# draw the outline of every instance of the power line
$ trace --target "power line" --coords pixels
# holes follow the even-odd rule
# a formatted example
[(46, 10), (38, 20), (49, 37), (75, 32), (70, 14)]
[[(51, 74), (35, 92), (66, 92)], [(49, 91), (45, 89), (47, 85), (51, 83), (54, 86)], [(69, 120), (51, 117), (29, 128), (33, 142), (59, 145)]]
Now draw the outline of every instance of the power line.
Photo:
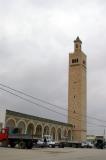
[[(59, 112), (53, 110), (47, 107), (34, 102), (30, 100), (16, 94), (9, 91), (5, 89), (0, 87), (0, 89), (13, 95), (19, 98), (28, 102), (36, 105), (40, 107), (43, 107), (50, 111), (60, 114)], [(61, 113), (63, 116), (64, 114)]]
[[(21, 99), (33, 104), (34, 104), (41, 107), (42, 108), (44, 108), (48, 110), (56, 113), (60, 115), (61, 114), (63, 116), (67, 116), (67, 115), (56, 111), (47, 107), (34, 102), (30, 100), (16, 94), (6, 90), (7, 89), (0, 88), (0, 89), (9, 93), (19, 98), (21, 98)], [(81, 119), (79, 119), (71, 117), (71, 119), (75, 119), (76, 120), (81, 121)], [(95, 123), (87, 122), (90, 124), (97, 125)]]
[[(14, 91), (20, 94), (24, 95), (28, 97), (39, 101), (47, 104), (58, 108), (62, 110), (66, 111), (66, 109), (60, 106), (49, 102), (45, 100), (43, 100), (39, 98), (35, 97), (24, 92), (13, 88), (9, 86), (5, 85), (2, 83), (0, 83), (0, 85)], [(99, 119), (95, 117), (83, 115), (84, 114), (75, 113), (81, 116), (85, 117), (99, 121), (104, 122), (106, 122), (105, 120)], [(68, 111), (71, 111), (72, 112), (69, 108)], [(47, 108), (48, 108), (48, 107), (47, 106)]]
[[(50, 105), (54, 106), (60, 109), (64, 109), (62, 107), (61, 107), (57, 105), (55, 105), (51, 103), (44, 100), (42, 100), (40, 99), (25, 93), (26, 92), (23, 92), (19, 90), (13, 89), (13, 88), (8, 86), (1, 83), (0, 84), (0, 85), (11, 90), (23, 95), (27, 96), (27, 97), (38, 100), (41, 102), (43, 102)], [(28, 99), (24, 98), (23, 97), (16, 94), (12, 92), (5, 90), (7, 89), (1, 88), (0, 89), (5, 91), (15, 96), (17, 96), (17, 97), (22, 99), (33, 104), (37, 104), (36, 105), (46, 109), (50, 111), (54, 112), (60, 115), (61, 113), (61, 115), (66, 117), (67, 115), (68, 114), (64, 114), (56, 111), (45, 106), (34, 102)], [(81, 121), (81, 119), (75, 118), (70, 117), (72, 118), (70, 119), (74, 119), (80, 121)], [(65, 112), (66, 110), (65, 109), (64, 107)]]
[[(14, 93), (5, 89), (0, 87), (0, 90), (2, 90), (15, 96), (23, 100), (35, 105), (40, 107), (43, 108), (44, 108), (50, 111), (58, 114), (62, 116), (65, 116), (66, 118), (67, 115), (54, 110), (40, 104), (34, 102), (28, 99)], [(80, 119), (73, 118), (71, 119), (75, 119), (81, 121)]]
[[(28, 99), (14, 93), (5, 89), (0, 87), (0, 90), (2, 90), (17, 97), (32, 104), (33, 104), (42, 108), (44, 108), (48, 110), (53, 112), (62, 116), (65, 116), (66, 118), (66, 114), (61, 113), (47, 107), (34, 102)], [(106, 126), (102, 125), (98, 125), (94, 123), (88, 122), (88, 124), (97, 125), (95, 126), (102, 127), (106, 127)], [(71, 119), (75, 119), (76, 120), (81, 121), (81, 119), (79, 119), (71, 117)], [(83, 119), (83, 121), (84, 121), (84, 120)], [(93, 127), (93, 126), (92, 125), (92, 127)]]
[(64, 108), (58, 105), (56, 105), (45, 100), (35, 97), (24, 92), (13, 88), (8, 86), (1, 83), (0, 84), (0, 85), (7, 88), (19, 93), (31, 98), (39, 101), (45, 103), (49, 105), (51, 105), (58, 108), (62, 110), (65, 110), (66, 112), (66, 108)]

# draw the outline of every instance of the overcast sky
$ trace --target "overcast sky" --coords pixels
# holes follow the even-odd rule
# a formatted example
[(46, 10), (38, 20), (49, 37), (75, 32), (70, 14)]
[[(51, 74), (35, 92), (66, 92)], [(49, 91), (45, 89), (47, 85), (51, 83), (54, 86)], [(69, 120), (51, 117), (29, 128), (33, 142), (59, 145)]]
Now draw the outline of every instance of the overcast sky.
[[(82, 49), (87, 55), (87, 97), (88, 101), (87, 110), (88, 116), (92, 116), (106, 121), (106, 48), (106, 0), (91, 0), (87, 1), (83, 0), (18, 0), (0, 0), (0, 82), (13, 88), (21, 90), (29, 94), (66, 108), (67, 110), (68, 82), (68, 60), (69, 52), (73, 52), (73, 41), (78, 35), (83, 42)], [(66, 122), (67, 120), (66, 116), (63, 116), (46, 110), (22, 100), (1, 90), (0, 91), (0, 106), (4, 106), (9, 109), (25, 113), (44, 117)], [(91, 124), (88, 124), (88, 134), (103, 134), (105, 127), (97, 127), (97, 125), (102, 125), (106, 126), (106, 122), (101, 123), (92, 119), (89, 119), (89, 123), (95, 123), (95, 125)], [(51, 108), (63, 113), (63, 111), (51, 106), (47, 106)]]

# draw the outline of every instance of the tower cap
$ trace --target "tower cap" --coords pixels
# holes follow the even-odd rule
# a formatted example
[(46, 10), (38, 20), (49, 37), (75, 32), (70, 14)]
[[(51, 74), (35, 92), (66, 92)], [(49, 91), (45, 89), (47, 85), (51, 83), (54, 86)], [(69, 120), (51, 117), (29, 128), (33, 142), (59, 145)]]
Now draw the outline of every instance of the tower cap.
[(79, 42), (82, 44), (82, 42), (79, 37), (78, 35), (75, 41), (74, 39), (74, 43)]

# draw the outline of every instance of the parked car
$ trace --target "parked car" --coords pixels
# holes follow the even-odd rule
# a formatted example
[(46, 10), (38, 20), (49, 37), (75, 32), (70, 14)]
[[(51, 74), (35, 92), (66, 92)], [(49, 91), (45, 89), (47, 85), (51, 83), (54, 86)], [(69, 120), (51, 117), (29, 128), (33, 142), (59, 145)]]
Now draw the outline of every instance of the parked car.
[(105, 143), (102, 139), (98, 139), (95, 144), (95, 147), (99, 149), (101, 149), (105, 148)]
[(37, 140), (37, 141), (34, 146), (40, 148), (47, 147), (54, 148), (55, 146), (55, 142), (50, 140), (51, 139), (44, 140), (46, 139), (41, 139)]
[(87, 148), (93, 148), (94, 146), (94, 144), (89, 141), (87, 141)]
[(47, 143), (48, 147), (53, 148), (55, 148), (55, 142), (50, 140), (47, 140)]
[(44, 144), (44, 140), (42, 139), (40, 139), (36, 142), (35, 147), (41, 148), (45, 147), (49, 146), (45, 143)]
[(87, 148), (87, 144), (86, 141), (83, 141), (81, 144), (81, 148)]
[(94, 146), (94, 144), (89, 141), (84, 141), (81, 143), (81, 147), (84, 148), (93, 148)]
[(55, 146), (55, 140), (54, 142), (51, 135), (44, 135), (43, 137), (44, 141), (48, 147), (54, 148)]

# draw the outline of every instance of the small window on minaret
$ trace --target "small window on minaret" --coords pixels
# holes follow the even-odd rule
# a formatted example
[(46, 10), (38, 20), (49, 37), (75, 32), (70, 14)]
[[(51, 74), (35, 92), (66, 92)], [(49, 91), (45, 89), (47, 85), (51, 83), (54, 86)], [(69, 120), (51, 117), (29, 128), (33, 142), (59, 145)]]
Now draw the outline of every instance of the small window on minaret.
[(72, 59), (72, 63), (78, 63), (78, 58), (76, 59)]
[(83, 64), (86, 65), (85, 59), (84, 61), (83, 59)]
[(74, 59), (72, 59), (72, 63), (74, 63)]
[(73, 113), (77, 113), (75, 111), (75, 109)]

